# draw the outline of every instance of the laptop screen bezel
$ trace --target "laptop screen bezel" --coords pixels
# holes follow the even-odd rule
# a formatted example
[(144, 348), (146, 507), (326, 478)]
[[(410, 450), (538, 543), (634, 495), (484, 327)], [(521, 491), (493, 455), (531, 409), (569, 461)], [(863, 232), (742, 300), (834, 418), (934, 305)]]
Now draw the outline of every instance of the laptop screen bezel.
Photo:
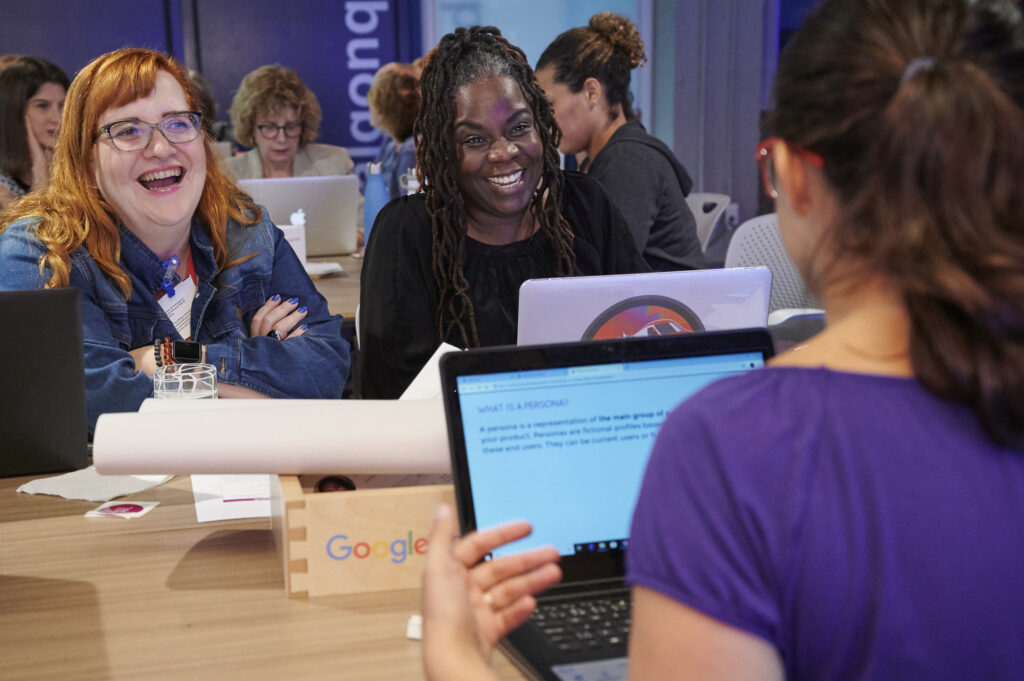
[[(522, 346), (500, 346), (445, 354), (441, 359), (440, 370), (449, 441), (452, 473), (461, 532), (464, 534), (477, 529), (472, 488), (457, 380), (461, 376), (652, 360), (759, 352), (766, 362), (774, 353), (773, 343), (766, 328), (685, 334), (658, 337)], [(588, 553), (584, 557), (562, 556), (563, 584), (620, 578), (624, 573), (624, 553), (620, 550), (600, 554)]]

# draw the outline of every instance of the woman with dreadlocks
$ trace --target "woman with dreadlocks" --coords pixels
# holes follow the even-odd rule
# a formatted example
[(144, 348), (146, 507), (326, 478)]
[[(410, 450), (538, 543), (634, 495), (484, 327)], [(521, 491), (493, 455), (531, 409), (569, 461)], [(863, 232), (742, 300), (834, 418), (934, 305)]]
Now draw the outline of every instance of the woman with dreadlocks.
[(360, 323), (362, 398), (395, 398), (401, 394), (442, 341), (464, 348), (515, 343), (519, 284), (531, 278), (640, 272), (649, 269), (636, 250), (628, 225), (595, 179), (559, 170), (557, 150), (560, 135), (549, 106), (522, 51), (506, 41), (495, 27), (473, 27), (445, 35), (421, 77), (422, 106), (416, 122), (418, 167), (423, 193), (394, 200), (380, 212), (371, 232), (362, 273)]

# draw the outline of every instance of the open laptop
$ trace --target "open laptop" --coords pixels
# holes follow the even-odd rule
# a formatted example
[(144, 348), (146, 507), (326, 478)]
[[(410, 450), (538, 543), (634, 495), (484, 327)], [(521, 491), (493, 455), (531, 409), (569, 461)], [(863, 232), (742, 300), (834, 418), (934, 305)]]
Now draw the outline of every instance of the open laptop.
[(288, 225), (292, 223), (291, 215), (301, 208), (305, 214), (306, 240), (306, 252), (308, 256), (338, 255), (356, 251), (360, 194), (358, 178), (354, 175), (280, 178), (249, 179), (237, 181), (239, 187), (267, 209), (273, 222), (278, 225)]
[(538, 597), (539, 609), (502, 644), (515, 663), (532, 678), (548, 681), (625, 680), (630, 598), (624, 580), (624, 559), (633, 509), (655, 434), (669, 410), (713, 380), (758, 368), (773, 354), (771, 338), (765, 329), (742, 330), (550, 345), (486, 348), (446, 354), (441, 361), (441, 376), (461, 530), (465, 532), (523, 518), (533, 523), (533, 535), (494, 552), (500, 556), (542, 545), (555, 545), (562, 556), (563, 582)]
[(766, 326), (771, 292), (771, 270), (762, 267), (540, 279), (528, 280), (520, 286), (517, 341), (519, 345), (669, 334)]
[[(80, 289), (70, 287), (48, 290), (0, 291), (0, 319), (4, 320), (6, 331), (0, 334), (0, 388), (3, 396), (0, 409), (0, 476), (28, 475), (81, 469), (88, 465), (85, 389)], [(29, 335), (18, 333), (13, 329), (31, 330)]]

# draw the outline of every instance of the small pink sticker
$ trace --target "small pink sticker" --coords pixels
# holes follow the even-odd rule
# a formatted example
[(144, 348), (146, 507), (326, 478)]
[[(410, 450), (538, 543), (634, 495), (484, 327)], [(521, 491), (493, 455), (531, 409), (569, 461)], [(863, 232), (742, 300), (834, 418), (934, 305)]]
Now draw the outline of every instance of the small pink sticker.
[(143, 510), (143, 507), (137, 504), (123, 503), (106, 507), (102, 509), (102, 512), (109, 513), (137, 513)]

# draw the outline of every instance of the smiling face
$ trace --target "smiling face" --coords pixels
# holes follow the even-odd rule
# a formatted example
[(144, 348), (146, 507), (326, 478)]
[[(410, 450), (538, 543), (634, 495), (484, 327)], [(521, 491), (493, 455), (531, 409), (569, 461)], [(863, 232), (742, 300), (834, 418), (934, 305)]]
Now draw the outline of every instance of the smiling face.
[(38, 141), (45, 149), (50, 150), (54, 148), (57, 133), (66, 96), (66, 91), (61, 84), (50, 82), (42, 85), (29, 99), (26, 104), (25, 110), (27, 133)]
[[(180, 144), (170, 144), (159, 130), (154, 130), (148, 147), (137, 151), (121, 151), (115, 148), (106, 134), (96, 140), (92, 165), (95, 180), (101, 194), (111, 206), (119, 219), (154, 252), (160, 255), (164, 245), (184, 239), (203, 190), (206, 172), (206, 158), (202, 135), (191, 141)], [(154, 89), (150, 94), (125, 105), (108, 109), (99, 118), (99, 127), (129, 118), (155, 124), (170, 113), (190, 110), (183, 90), (175, 78), (165, 71), (160, 71), (156, 77)]]
[(472, 226), (485, 229), (519, 225), (525, 216), (542, 172), (543, 147), (531, 110), (516, 82), (510, 76), (491, 76), (466, 84), (456, 92), (455, 102), (454, 139), (458, 161), (457, 179), (467, 216)]
[(536, 78), (547, 99), (551, 104), (556, 121), (562, 132), (562, 138), (558, 148), (565, 154), (574, 154), (588, 150), (595, 132), (592, 114), (593, 108), (590, 104), (585, 89), (575, 93), (564, 83), (555, 82), (555, 67), (550, 65), (536, 72)]
[[(261, 160), (265, 163), (274, 166), (292, 166), (301, 139), (301, 123), (298, 110), (289, 105), (285, 105), (271, 112), (262, 112), (255, 117), (254, 124), (254, 135)], [(289, 124), (300, 126), (298, 130), (299, 134), (294, 137), (288, 137), (281, 127)], [(258, 126), (275, 125), (279, 127), (271, 138), (266, 138)]]

